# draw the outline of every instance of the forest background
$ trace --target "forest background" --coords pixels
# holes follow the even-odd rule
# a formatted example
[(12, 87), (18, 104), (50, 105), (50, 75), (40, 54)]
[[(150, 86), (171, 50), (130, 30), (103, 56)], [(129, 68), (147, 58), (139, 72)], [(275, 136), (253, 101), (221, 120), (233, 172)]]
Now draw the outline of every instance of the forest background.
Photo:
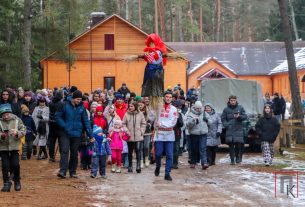
[[(7, 86), (15, 87), (19, 86), (35, 89), (41, 87), (41, 70), (39, 66), (39, 60), (58, 50), (57, 56), (68, 63), (71, 57), (64, 46), (72, 39), (86, 30), (90, 24), (90, 12), (104, 11), (108, 17), (115, 13), (126, 19), (146, 32), (151, 33), (155, 31), (155, 8), (157, 8), (158, 26), (159, 34), (165, 42), (244, 42), (267, 41), (283, 41), (282, 27), (277, 0), (1, 0), (0, 13), (0, 88)], [(288, 11), (293, 33), (293, 40), (305, 40), (305, 0), (288, 0)]]

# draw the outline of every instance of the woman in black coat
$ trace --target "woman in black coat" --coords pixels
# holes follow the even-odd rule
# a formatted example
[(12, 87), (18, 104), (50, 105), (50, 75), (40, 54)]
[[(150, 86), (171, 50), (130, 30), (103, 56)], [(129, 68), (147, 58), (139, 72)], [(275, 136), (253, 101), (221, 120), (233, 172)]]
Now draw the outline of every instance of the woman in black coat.
[(265, 105), (264, 108), (264, 116), (259, 119), (255, 125), (256, 131), (258, 135), (261, 140), (261, 144), (264, 161), (265, 165), (268, 166), (272, 164), (272, 160), (274, 156), (274, 149), (273, 145), (277, 137), (280, 130), (280, 124), (278, 120), (273, 116), (271, 106), (269, 105)]

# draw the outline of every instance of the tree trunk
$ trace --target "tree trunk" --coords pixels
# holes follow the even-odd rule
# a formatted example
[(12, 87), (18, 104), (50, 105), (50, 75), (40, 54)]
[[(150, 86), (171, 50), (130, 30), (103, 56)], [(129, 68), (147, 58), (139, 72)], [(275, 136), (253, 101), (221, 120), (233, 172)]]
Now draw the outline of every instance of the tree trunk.
[(154, 14), (155, 18), (154, 16), (155, 20), (155, 26), (154, 24), (155, 28), (154, 32), (157, 34), (159, 33), (158, 30), (158, 0), (156, 0), (154, 1), (155, 11), (155, 16)]
[(164, 0), (158, 0), (158, 9), (160, 18), (161, 38), (165, 41), (167, 41), (166, 24), (165, 26), (165, 7)]
[[(188, 15), (190, 19), (191, 25), (193, 26), (194, 25), (193, 18), (192, 3), (192, 1), (190, 0), (188, 0), (189, 4), (189, 8)], [(191, 29), (190, 34), (191, 32), (191, 42), (194, 42), (194, 33)]]
[(203, 42), (204, 41), (203, 36), (203, 16), (202, 12), (203, 14), (202, 9), (202, 5), (200, 5), (200, 9), (199, 22), (199, 28), (200, 38), (200, 42)]
[[(12, 31), (12, 26), (10, 21), (8, 19), (6, 25), (7, 31), (5, 35), (6, 37), (6, 42), (9, 47), (11, 45)], [(6, 63), (5, 66), (5, 71), (8, 72), (10, 71), (10, 65), (11, 67), (10, 63)]]
[(24, 3), (24, 9), (23, 14), (24, 18), (23, 25), (23, 41), (22, 56), (23, 56), (22, 60), (23, 64), (24, 78), (25, 84), (29, 87), (31, 87), (31, 57), (30, 53), (31, 47), (31, 4), (32, 4), (31, 0), (25, 0)]
[(172, 37), (172, 41), (175, 42), (177, 39), (177, 14), (176, 16), (177, 12), (176, 9), (177, 9), (175, 4), (173, 4), (171, 10), (172, 8), (172, 16), (171, 18), (173, 19), (172, 24), (173, 22), (172, 29), (173, 30), (172, 33), (173, 33)]
[(138, 0), (138, 12), (139, 24), (139, 28), (142, 29), (142, 0)]
[(179, 40), (180, 42), (184, 42), (184, 39), (182, 25), (182, 9), (180, 4), (178, 7), (178, 28)]
[(291, 9), (291, 19), (293, 27), (294, 33), (296, 40), (300, 40), (299, 39), (298, 31), (295, 19), (295, 15), (293, 6), (291, 2), (291, 0), (287, 0), (289, 1), (289, 5)]
[[(290, 84), (291, 94), (292, 105), (293, 117), (295, 119), (301, 119), (303, 122), (303, 114), (300, 94), (298, 80), (297, 76), (297, 72), (294, 54), (292, 39), (291, 27), (290, 26), (289, 19), (287, 11), (287, 0), (278, 0), (282, 22), (283, 28), (283, 33), (285, 42), (286, 52), (288, 67), (288, 71)], [(304, 136), (297, 136), (296, 138), (298, 143), (305, 143)], [(298, 135), (303, 135), (300, 133), (298, 133)]]
[(221, 0), (217, 0), (216, 5), (216, 19), (217, 17), (216, 24), (217, 24), (216, 27), (216, 42), (219, 42), (220, 34), (221, 17)]
[(248, 42), (253, 42), (253, 38), (252, 37), (253, 33), (252, 29), (253, 29), (251, 24), (248, 24)]

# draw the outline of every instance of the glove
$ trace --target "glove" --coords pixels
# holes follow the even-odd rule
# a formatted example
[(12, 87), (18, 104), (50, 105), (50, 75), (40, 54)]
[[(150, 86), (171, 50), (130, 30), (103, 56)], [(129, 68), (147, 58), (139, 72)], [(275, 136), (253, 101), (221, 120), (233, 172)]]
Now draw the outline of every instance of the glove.
[(203, 119), (204, 122), (208, 123), (208, 120), (205, 116)]
[(221, 133), (219, 132), (217, 132), (216, 135), (217, 138), (220, 137)]
[(37, 116), (38, 119), (43, 119), (42, 115), (40, 114), (38, 115)]
[(199, 124), (199, 120), (197, 118), (196, 121), (196, 125)]

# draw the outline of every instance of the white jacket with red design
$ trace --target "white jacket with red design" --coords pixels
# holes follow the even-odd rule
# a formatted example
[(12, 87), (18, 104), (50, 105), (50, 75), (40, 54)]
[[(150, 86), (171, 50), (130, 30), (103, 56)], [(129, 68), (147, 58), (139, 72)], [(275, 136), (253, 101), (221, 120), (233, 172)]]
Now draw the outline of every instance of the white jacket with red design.
[[(175, 136), (173, 128), (176, 125), (178, 116), (177, 108), (171, 105), (170, 105), (165, 109), (163, 106), (160, 110), (158, 116), (158, 121), (160, 125), (161, 126), (157, 129), (155, 125), (155, 128), (154, 141), (175, 141)], [(157, 116), (154, 116), (154, 120), (155, 118)], [(156, 124), (156, 119), (155, 122)]]

